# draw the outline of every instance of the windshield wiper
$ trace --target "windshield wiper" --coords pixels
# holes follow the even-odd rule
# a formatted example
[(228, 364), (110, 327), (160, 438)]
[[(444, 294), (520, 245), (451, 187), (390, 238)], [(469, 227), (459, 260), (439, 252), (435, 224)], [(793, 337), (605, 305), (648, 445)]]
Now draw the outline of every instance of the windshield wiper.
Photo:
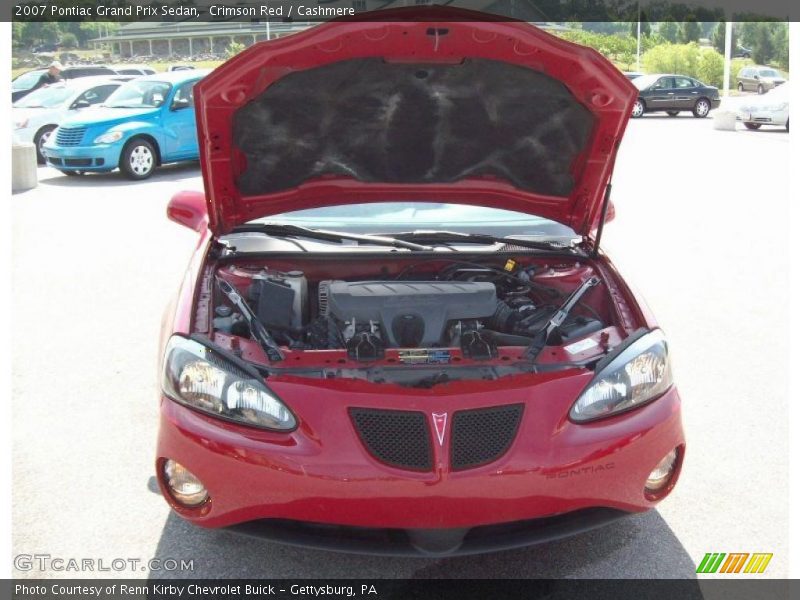
[(503, 244), (514, 245), (528, 248), (546, 250), (573, 250), (573, 244), (556, 241), (533, 240), (510, 237), (500, 237), (483, 234), (473, 234), (449, 231), (418, 230), (416, 231), (393, 234), (396, 239), (409, 240), (415, 240), (421, 243), (435, 244), (439, 243), (492, 244)]
[(263, 224), (240, 225), (234, 228), (234, 232), (258, 232), (277, 237), (299, 237), (327, 241), (340, 242), (345, 240), (368, 244), (401, 248), (417, 251), (433, 251), (432, 247), (391, 237), (372, 235), (362, 235), (344, 232), (308, 228), (296, 225), (284, 224), (267, 223)]

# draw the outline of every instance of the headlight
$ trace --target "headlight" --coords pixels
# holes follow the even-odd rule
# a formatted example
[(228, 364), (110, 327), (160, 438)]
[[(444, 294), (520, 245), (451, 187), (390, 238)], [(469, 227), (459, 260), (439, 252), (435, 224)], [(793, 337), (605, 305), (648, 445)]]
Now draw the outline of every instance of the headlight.
[(123, 132), (119, 131), (111, 131), (103, 134), (94, 139), (93, 143), (98, 144), (108, 144), (113, 143), (120, 140), (123, 136)]
[(14, 125), (15, 129), (22, 129), (27, 127), (29, 122), (29, 118), (25, 118), (25, 119), (17, 121)]
[(586, 422), (616, 414), (642, 405), (658, 397), (672, 385), (672, 379), (666, 340), (661, 330), (655, 330), (636, 339), (618, 353), (601, 362), (598, 366), (597, 374), (590, 384), (581, 394), (570, 410), (570, 418), (577, 422)]
[(296, 419), (289, 409), (267, 387), (259, 375), (244, 365), (240, 366), (211, 349), (195, 341), (174, 335), (167, 345), (162, 386), (165, 394), (179, 403), (217, 417), (243, 424), (266, 429), (285, 431), (295, 429)]

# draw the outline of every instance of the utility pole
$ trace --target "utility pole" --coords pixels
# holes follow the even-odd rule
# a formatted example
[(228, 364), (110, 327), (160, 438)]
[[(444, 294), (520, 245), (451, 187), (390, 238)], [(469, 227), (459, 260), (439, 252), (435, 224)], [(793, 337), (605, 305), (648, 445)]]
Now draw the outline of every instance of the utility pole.
[(636, 71), (640, 72), (641, 39), (641, 17), (640, 2), (637, 1), (637, 41), (636, 64)]
[(729, 21), (726, 21), (725, 32), (725, 55), (723, 80), (723, 95), (728, 96), (730, 91), (729, 86), (731, 69), (732, 51), (732, 37), (733, 39), (732, 31), (733, 23)]

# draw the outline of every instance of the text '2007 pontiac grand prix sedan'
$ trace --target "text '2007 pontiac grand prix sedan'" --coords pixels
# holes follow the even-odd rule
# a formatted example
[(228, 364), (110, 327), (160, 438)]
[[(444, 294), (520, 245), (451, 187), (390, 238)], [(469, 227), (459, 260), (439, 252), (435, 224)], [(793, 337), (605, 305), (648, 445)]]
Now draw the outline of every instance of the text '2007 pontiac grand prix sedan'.
[(205, 193), (184, 191), (171, 199), (167, 215), (200, 235), (183, 284), (163, 319), (160, 416), (156, 469), (163, 496), (178, 514), (201, 527), (223, 527), (280, 541), (359, 552), (444, 554), (473, 553), (540, 542), (599, 526), (624, 515), (650, 510), (674, 488), (685, 452), (678, 393), (672, 381), (667, 340), (652, 316), (598, 246), (604, 224), (614, 213), (608, 197), (614, 159), (638, 90), (596, 51), (566, 42), (526, 24), (444, 9), (402, 10), (384, 18), (330, 22), (292, 36), (253, 46), (218, 68), (195, 87)]

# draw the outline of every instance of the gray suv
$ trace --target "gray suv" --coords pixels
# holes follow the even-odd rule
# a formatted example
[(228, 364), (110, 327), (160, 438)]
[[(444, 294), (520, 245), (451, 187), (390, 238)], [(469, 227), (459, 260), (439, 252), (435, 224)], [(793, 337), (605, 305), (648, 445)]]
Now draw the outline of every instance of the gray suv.
[(786, 80), (780, 72), (773, 68), (760, 66), (751, 66), (741, 69), (737, 77), (737, 87), (739, 91), (755, 91), (762, 94), (786, 82)]

